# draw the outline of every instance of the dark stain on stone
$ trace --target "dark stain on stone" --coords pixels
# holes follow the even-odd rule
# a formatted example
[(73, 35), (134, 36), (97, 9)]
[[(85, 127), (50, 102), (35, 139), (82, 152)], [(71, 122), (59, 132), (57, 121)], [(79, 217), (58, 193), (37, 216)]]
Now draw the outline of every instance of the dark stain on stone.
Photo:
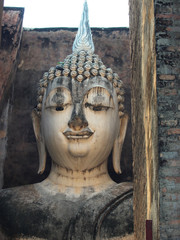
[(121, 66), (123, 66), (123, 61), (121, 57), (121, 56), (117, 57), (114, 57), (114, 61), (116, 65), (117, 64)]
[(45, 37), (45, 38), (38, 37), (38, 39), (42, 41), (41, 45), (43, 49), (44, 48), (48, 48), (49, 47), (50, 39)]
[(3, 26), (2, 29), (2, 37), (1, 48), (5, 50), (9, 50), (10, 51), (13, 47), (13, 40), (15, 33), (14, 29), (12, 28), (8, 29), (7, 26)]
[(56, 42), (52, 41), (51, 42), (52, 46), (55, 50), (57, 47), (57, 46)]
[(102, 37), (102, 32), (100, 32), (96, 30), (93, 31), (93, 36), (100, 37)]
[(29, 47), (29, 45), (28, 44), (24, 44), (23, 47), (24, 49), (28, 49)]

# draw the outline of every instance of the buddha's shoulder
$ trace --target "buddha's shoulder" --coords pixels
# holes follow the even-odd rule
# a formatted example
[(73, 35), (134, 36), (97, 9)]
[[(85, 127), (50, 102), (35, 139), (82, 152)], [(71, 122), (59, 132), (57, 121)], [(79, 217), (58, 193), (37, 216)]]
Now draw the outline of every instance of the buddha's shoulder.
[[(69, 212), (73, 215), (73, 207), (77, 210), (78, 205), (65, 200), (64, 194), (49, 192), (49, 189), (44, 189), (43, 185), (39, 184), (32, 184), (34, 185), (29, 185), (17, 187), (6, 189), (0, 190), (0, 234), (2, 230), (3, 234), (11, 237), (14, 236), (37, 236), (43, 239), (51, 239), (45, 236), (53, 236), (54, 233), (60, 234), (58, 233), (65, 229), (65, 227), (70, 220), (71, 216)], [(59, 232), (57, 233), (57, 228)]]
[(66, 197), (65, 195), (53, 189), (53, 186), (49, 187), (44, 186), (44, 184), (40, 183), (36, 184), (28, 185), (4, 189), (0, 190), (0, 210), (5, 209), (3, 210), (4, 212), (7, 208), (8, 209), (8, 213), (12, 208), (12, 212), (14, 208), (14, 211), (21, 210), (18, 212), (23, 212), (23, 208), (25, 208), (26, 212), (30, 212), (40, 210), (38, 211), (43, 210), (43, 213), (44, 212), (46, 208), (50, 210), (51, 205), (62, 204), (60, 203), (65, 201)]
[(23, 186), (6, 189), (1, 190), (0, 193), (0, 210), (1, 214), (0, 221), (2, 224), (2, 221), (6, 221), (17, 219), (25, 219), (29, 213), (33, 211), (37, 211), (37, 210), (41, 204), (42, 199), (41, 197), (35, 188), (34, 185), (26, 185), (28, 186)]
[(34, 200), (38, 198), (38, 194), (35, 188), (34, 189), (34, 185), (26, 185), (28, 186), (24, 186), (9, 188), (0, 190), (0, 202), (5, 201), (7, 202), (12, 201), (15, 203), (17, 202), (21, 202), (22, 198), (25, 199), (25, 198)]

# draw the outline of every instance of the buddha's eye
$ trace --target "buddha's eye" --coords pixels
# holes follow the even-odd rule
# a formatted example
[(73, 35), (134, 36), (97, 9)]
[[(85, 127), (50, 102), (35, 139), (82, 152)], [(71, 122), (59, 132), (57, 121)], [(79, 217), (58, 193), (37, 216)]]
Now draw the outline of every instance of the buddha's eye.
[(63, 111), (64, 109), (64, 107), (62, 106), (58, 106), (57, 108), (56, 106), (56, 111)]
[(85, 108), (88, 108), (94, 111), (102, 111), (107, 110), (111, 107), (107, 106), (104, 106), (100, 104), (98, 105), (99, 104), (95, 105), (89, 103), (85, 103)]
[(72, 105), (68, 103), (67, 104), (57, 105), (53, 106), (55, 105), (46, 106), (46, 110), (47, 109), (58, 112), (61, 111), (63, 111), (68, 108), (68, 106)]
[(92, 106), (92, 110), (95, 111), (102, 111), (103, 109), (103, 107), (101, 106)]

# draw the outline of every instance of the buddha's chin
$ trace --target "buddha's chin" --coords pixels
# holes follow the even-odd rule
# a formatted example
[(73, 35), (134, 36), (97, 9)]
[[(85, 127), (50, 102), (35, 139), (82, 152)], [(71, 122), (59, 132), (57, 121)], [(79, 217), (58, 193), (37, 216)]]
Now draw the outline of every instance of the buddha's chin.
[(68, 146), (68, 151), (71, 156), (76, 159), (77, 157), (77, 159), (79, 158), (83, 158), (87, 156), (89, 152), (89, 149), (88, 144), (81, 144), (83, 143), (79, 144), (78, 142), (74, 143), (69, 143)]

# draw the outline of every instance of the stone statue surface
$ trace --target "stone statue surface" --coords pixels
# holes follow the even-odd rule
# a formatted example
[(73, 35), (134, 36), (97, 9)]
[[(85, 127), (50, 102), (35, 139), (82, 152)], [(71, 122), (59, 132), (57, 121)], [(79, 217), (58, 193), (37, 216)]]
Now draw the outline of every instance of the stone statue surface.
[(85, 1), (82, 19), (73, 46), (72, 54), (67, 57), (55, 67), (51, 67), (43, 76), (39, 83), (38, 94), (38, 103), (32, 114), (33, 125), (39, 153), (39, 174), (45, 170), (47, 151), (52, 159), (51, 172), (46, 180), (37, 184), (7, 189), (1, 191), (0, 205), (1, 215), (0, 219), (2, 236), (9, 236), (13, 239), (23, 238), (58, 239), (108, 239), (112, 237), (121, 236), (132, 232), (132, 184), (128, 182), (118, 184), (113, 181), (109, 175), (107, 165), (109, 155), (112, 153), (113, 168), (116, 173), (121, 173), (120, 162), (122, 148), (126, 132), (128, 118), (124, 110), (124, 93), (123, 84), (118, 75), (104, 65), (100, 58), (94, 52), (94, 46), (89, 26), (87, 2)]

